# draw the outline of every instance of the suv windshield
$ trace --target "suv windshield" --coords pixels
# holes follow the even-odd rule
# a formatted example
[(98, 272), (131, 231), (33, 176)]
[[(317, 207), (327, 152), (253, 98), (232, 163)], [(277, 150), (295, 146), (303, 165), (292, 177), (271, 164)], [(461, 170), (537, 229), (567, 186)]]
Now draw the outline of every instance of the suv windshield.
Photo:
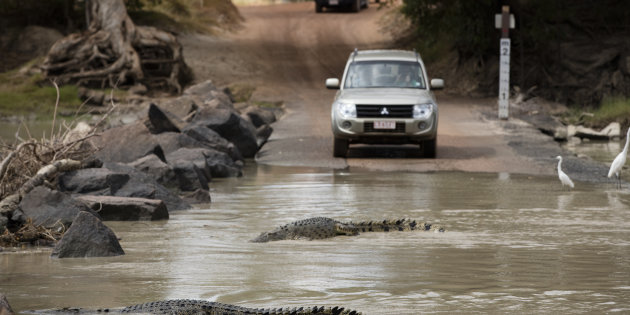
[(353, 62), (349, 67), (345, 82), (344, 88), (388, 88), (392, 87), (403, 88), (415, 88), (424, 89), (425, 87), (422, 70), (419, 63), (415, 62), (393, 61), (364, 61), (362, 62)]

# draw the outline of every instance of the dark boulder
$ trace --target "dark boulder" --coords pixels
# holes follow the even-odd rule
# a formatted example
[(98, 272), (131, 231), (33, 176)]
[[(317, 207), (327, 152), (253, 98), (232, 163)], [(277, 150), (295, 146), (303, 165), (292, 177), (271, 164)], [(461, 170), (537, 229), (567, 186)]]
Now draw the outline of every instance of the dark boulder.
[(273, 131), (273, 128), (269, 125), (266, 124), (261, 126), (256, 130), (257, 142), (259, 147), (262, 147), (263, 144), (267, 142), (268, 139), (271, 135)]
[(135, 221), (158, 220), (165, 220), (169, 218), (169, 214), (166, 206), (163, 201), (141, 198), (106, 196), (95, 196), (86, 195), (77, 197), (78, 200), (83, 202), (90, 208), (99, 214), (104, 221)]
[(106, 168), (86, 168), (78, 170), (64, 173), (58, 178), (58, 188), (62, 191), (69, 191), (75, 193), (96, 193), (106, 195), (111, 195), (115, 194), (117, 190), (124, 186), (130, 179), (130, 174), (119, 172), (114, 172)]
[(184, 159), (182, 160), (173, 160), (170, 164), (175, 174), (176, 183), (181, 191), (194, 191), (198, 189), (209, 190), (208, 184), (211, 180), (211, 174), (209, 169), (205, 163), (199, 160)]
[(36, 187), (23, 197), (19, 206), (26, 218), (31, 218), (35, 226), (41, 225), (48, 228), (51, 228), (60, 223), (66, 226), (70, 225), (79, 212), (84, 211), (91, 211), (86, 205), (67, 194), (41, 186)]
[(116, 236), (112, 230), (103, 224), (101, 220), (92, 214), (82, 210), (76, 217), (69, 228), (53, 250), (51, 256), (58, 258), (97, 257), (117, 256), (125, 254)]
[(164, 110), (178, 117), (183, 121), (185, 121), (199, 109), (199, 104), (204, 103), (196, 96), (187, 95), (183, 95), (175, 98), (170, 98), (166, 100), (160, 102), (159, 107)]
[(210, 80), (208, 80), (189, 87), (183, 92), (183, 96), (194, 96), (198, 98), (201, 102), (200, 106), (207, 106), (214, 101), (218, 102), (223, 106), (232, 107), (233, 109), (232, 101), (229, 95), (224, 92), (219, 90)]
[(258, 106), (248, 106), (242, 111), (242, 115), (246, 116), (252, 123), (258, 129), (260, 126), (272, 124), (276, 121), (276, 116), (274, 112), (270, 110), (265, 109)]
[(123, 197), (133, 197), (162, 200), (170, 211), (188, 209), (192, 207), (190, 205), (164, 186), (159, 183), (151, 176), (143, 172), (137, 170), (133, 167), (125, 164), (117, 163), (105, 163), (104, 167), (116, 173), (125, 173), (130, 176), (130, 180), (112, 195)]
[(209, 180), (214, 177), (236, 177), (242, 175), (240, 164), (235, 163), (227, 154), (212, 149), (194, 148), (183, 148), (168, 154), (166, 157), (167, 161), (173, 168), (175, 171), (176, 166), (180, 166), (184, 164), (194, 164)]
[(224, 138), (215, 131), (207, 127), (201, 123), (191, 123), (185, 127), (181, 132), (185, 134), (201, 143), (206, 147), (222, 152), (226, 153), (235, 161), (242, 160), (243, 156), (237, 147), (232, 143)]
[(83, 169), (66, 173), (60, 176), (59, 185), (59, 190), (75, 193), (110, 196), (129, 197), (133, 197), (163, 200), (169, 210), (180, 210), (190, 208), (190, 205), (157, 181), (153, 176), (137, 169), (130, 165), (119, 163), (106, 162), (101, 169)]
[(155, 136), (157, 141), (162, 148), (165, 156), (172, 152), (177, 150), (181, 148), (201, 148), (205, 147), (205, 144), (185, 134), (181, 133), (170, 132), (166, 132)]
[(180, 132), (180, 130), (173, 121), (169, 118), (165, 112), (160, 109), (157, 105), (151, 103), (148, 109), (147, 116), (143, 122), (146, 127), (151, 134), (159, 134), (165, 132)]
[(252, 123), (244, 119), (239, 115), (233, 111), (222, 109), (214, 109), (206, 112), (202, 111), (193, 118), (193, 123), (201, 124), (215, 131), (221, 136), (234, 144), (239, 150), (244, 157), (249, 158), (254, 157), (258, 149), (256, 134), (256, 129)]
[(168, 164), (164, 162), (154, 155), (149, 155), (127, 164), (138, 170), (152, 177), (159, 183), (167, 187), (178, 188), (175, 182), (175, 174), (172, 168)]

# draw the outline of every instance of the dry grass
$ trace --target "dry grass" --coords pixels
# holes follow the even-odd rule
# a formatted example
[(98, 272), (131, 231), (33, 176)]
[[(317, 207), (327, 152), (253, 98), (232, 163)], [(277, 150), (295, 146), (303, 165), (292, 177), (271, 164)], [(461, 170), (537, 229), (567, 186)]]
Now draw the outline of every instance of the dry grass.
[[(88, 131), (78, 135), (74, 130), (78, 123), (77, 119), (69, 123), (63, 120), (59, 126), (55, 128), (55, 124), (59, 103), (59, 87), (55, 84), (57, 92), (57, 99), (52, 119), (53, 123), (49, 137), (38, 139), (32, 137), (27, 127), (23, 125), (27, 135), (27, 139), (17, 138), (16, 144), (0, 143), (0, 200), (17, 192), (27, 181), (35, 176), (40, 169), (59, 160), (68, 159), (82, 161), (93, 155), (95, 149), (87, 140), (94, 136), (107, 118), (107, 114)], [(112, 102), (110, 112), (116, 107)]]

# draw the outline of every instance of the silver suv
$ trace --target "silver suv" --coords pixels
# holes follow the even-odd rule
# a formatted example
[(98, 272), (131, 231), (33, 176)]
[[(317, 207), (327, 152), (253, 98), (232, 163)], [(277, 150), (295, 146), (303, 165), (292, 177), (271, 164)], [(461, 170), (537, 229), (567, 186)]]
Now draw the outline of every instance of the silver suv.
[(326, 88), (339, 90), (332, 105), (331, 121), (334, 138), (333, 156), (338, 157), (346, 157), (350, 144), (356, 143), (373, 144), (419, 144), (425, 157), (435, 158), (437, 150), (438, 107), (431, 89), (442, 89), (445, 82), (441, 79), (432, 79), (429, 84), (423, 62), (418, 52), (399, 50), (369, 50), (359, 51), (355, 49), (348, 59), (341, 82), (336, 78), (326, 79)]

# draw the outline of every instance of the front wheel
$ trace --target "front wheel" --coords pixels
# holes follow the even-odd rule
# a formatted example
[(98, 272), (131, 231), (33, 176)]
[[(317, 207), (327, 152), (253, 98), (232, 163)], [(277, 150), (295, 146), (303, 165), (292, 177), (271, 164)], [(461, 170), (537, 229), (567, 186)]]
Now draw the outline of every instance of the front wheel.
[(321, 13), (323, 10), (323, 6), (317, 2), (315, 2), (315, 9), (316, 13)]
[(335, 157), (341, 157), (345, 158), (347, 155), (348, 150), (349, 146), (349, 141), (345, 139), (334, 138), (333, 155)]
[(428, 158), (436, 158), (437, 148), (437, 138), (431, 140), (423, 141), (421, 145), (421, 149), (424, 156)]

